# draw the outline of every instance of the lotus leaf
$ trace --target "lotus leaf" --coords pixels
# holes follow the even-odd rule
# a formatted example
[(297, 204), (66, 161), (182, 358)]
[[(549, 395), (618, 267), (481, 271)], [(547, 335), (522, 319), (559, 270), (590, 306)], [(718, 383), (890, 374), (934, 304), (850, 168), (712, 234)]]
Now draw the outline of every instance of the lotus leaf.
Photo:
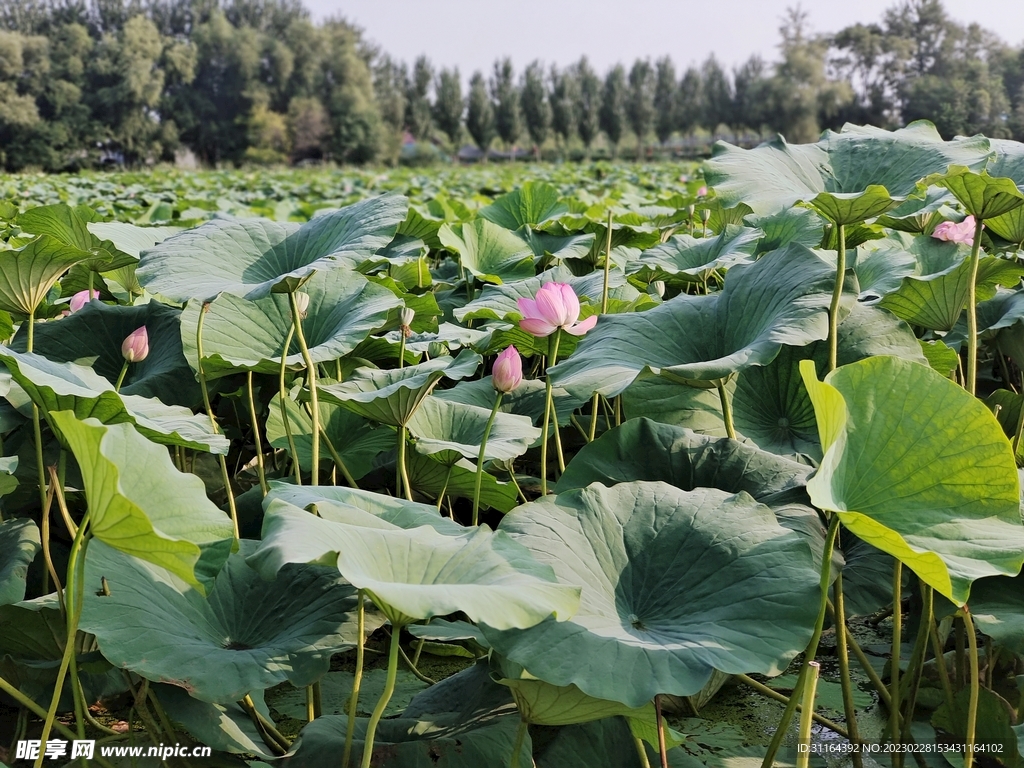
[[(534, 426), (541, 426), (545, 404), (545, 386), (543, 382), (533, 379), (524, 379), (514, 391), (504, 396), (499, 410), (503, 413), (516, 414), (530, 417)], [(488, 409), (492, 407), (495, 395), (491, 376), (476, 380), (464, 381), (449, 389), (436, 390), (431, 397), (439, 399)], [(555, 410), (560, 425), (564, 426), (569, 424), (572, 412), (585, 402), (581, 399), (573, 397), (563, 389), (554, 386), (552, 394)]]
[(820, 192), (808, 202), (831, 221), (838, 225), (848, 225), (860, 223), (883, 214), (901, 202), (899, 198), (892, 198), (885, 187), (875, 184), (870, 184), (863, 191), (853, 192)]
[(1024, 578), (1018, 576), (1011, 578), (1003, 576), (980, 579), (973, 585), (971, 593), (971, 609), (973, 618), (979, 630), (993, 639), (1000, 647), (1004, 647), (1016, 654), (1024, 654)]
[(485, 282), (501, 284), (532, 277), (535, 273), (533, 248), (515, 233), (481, 218), (463, 224), (443, 225), (437, 235), (444, 247), (460, 256), (460, 264), (473, 275)]
[[(349, 707), (354, 675), (347, 671), (328, 672), (320, 681), (322, 707), (324, 716), (345, 715)], [(402, 669), (397, 672), (396, 686), (385, 711), (385, 717), (399, 716), (417, 694), (427, 688), (427, 684), (418, 679), (409, 671)], [(302, 721), (307, 718), (307, 693), (305, 689), (290, 688), (276, 690), (268, 696), (270, 705), (283, 716)], [(370, 669), (364, 671), (361, 680), (357, 715), (369, 717), (385, 686), (386, 669)]]
[(761, 230), (728, 224), (716, 237), (698, 239), (687, 235), (674, 235), (665, 243), (643, 252), (637, 260), (628, 265), (627, 272), (636, 273), (644, 280), (664, 280), (668, 282), (696, 282), (704, 280), (716, 269), (726, 270), (735, 265), (752, 263), (757, 247), (764, 234)]
[(0, 310), (21, 315), (29, 315), (35, 312), (53, 286), (67, 270), (76, 264), (95, 258), (94, 254), (64, 244), (50, 235), (41, 235), (18, 250), (0, 250)]
[(11, 518), (0, 522), (0, 606), (18, 602), (24, 599), (29, 566), (41, 548), (40, 533), (34, 522), (28, 519)]
[[(583, 277), (575, 277), (567, 267), (559, 266), (535, 276), (509, 284), (494, 286), (485, 286), (478, 298), (462, 307), (455, 310), (455, 317), (461, 322), (480, 319), (492, 319), (499, 320), (518, 319), (522, 316), (516, 301), (520, 298), (533, 298), (542, 285), (549, 282), (568, 283), (583, 303), (587, 298), (600, 301), (603, 289), (603, 274), (599, 272), (591, 273)], [(616, 269), (610, 272), (609, 283), (610, 288), (620, 287), (626, 283), (622, 271)]]
[[(151, 687), (170, 719), (182, 725), (200, 743), (216, 750), (237, 754), (256, 755), (265, 758), (272, 757), (248, 713), (240, 705), (233, 703), (218, 704), (199, 700), (190, 696), (185, 690), (175, 685), (156, 684)], [(256, 709), (268, 720), (272, 721), (261, 692), (254, 691), (251, 696)]]
[(984, 171), (977, 173), (961, 165), (953, 165), (945, 173), (931, 177), (926, 182), (946, 187), (957, 199), (967, 212), (978, 220), (988, 219), (1000, 216), (1024, 205), (1024, 195), (1009, 178), (994, 177)]
[[(457, 460), (452, 464), (448, 461), (443, 462), (432, 457), (413, 451), (406, 458), (410, 481), (413, 488), (436, 499), (443, 491), (445, 496), (469, 499), (474, 498), (476, 467), (465, 459)], [(501, 483), (487, 473), (483, 473), (480, 497), (481, 508), (492, 508), (504, 513), (515, 507), (518, 502), (518, 494), (515, 486), (511, 482)], [(458, 459), (456, 454), (451, 460)]]
[(758, 255), (778, 249), (793, 242), (812, 248), (820, 244), (823, 236), (825, 223), (821, 216), (813, 210), (805, 208), (791, 208), (763, 216), (749, 215), (744, 218), (744, 224), (761, 230), (764, 234), (758, 243), (756, 252)]
[[(481, 441), (491, 416), (492, 410), (427, 396), (408, 422), (409, 433), (415, 438), (415, 450), (425, 454), (433, 454), (446, 450), (456, 451), (466, 458), (476, 460), (479, 454)], [(535, 428), (530, 417), (498, 412), (495, 416), (486, 445), (484, 460), (502, 460), (513, 459), (522, 454), (541, 436), (541, 430)]]
[(479, 216), (509, 230), (515, 230), (524, 226), (539, 227), (569, 212), (569, 206), (561, 200), (557, 188), (550, 184), (539, 181), (527, 181), (517, 189), (497, 198), (493, 204), (480, 209)]

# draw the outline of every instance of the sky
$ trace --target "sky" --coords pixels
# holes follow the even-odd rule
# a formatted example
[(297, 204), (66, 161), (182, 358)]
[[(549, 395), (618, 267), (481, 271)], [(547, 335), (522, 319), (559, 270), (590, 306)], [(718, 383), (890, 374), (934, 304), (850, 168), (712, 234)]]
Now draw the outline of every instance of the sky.
[[(476, 69), (489, 73), (496, 58), (510, 55), (518, 71), (533, 59), (564, 66), (586, 54), (597, 70), (603, 72), (618, 61), (628, 65), (638, 58), (657, 58), (668, 54), (680, 68), (704, 61), (712, 52), (724, 65), (737, 66), (756, 52), (770, 62), (776, 58), (780, 20), (795, 0), (518, 0), (514, 3), (498, 3), (491, 0), (304, 0), (317, 20), (338, 14), (363, 29), (367, 39), (400, 60), (411, 62), (420, 54), (426, 54), (436, 66), (459, 66), (464, 80)], [(1024, 45), (1024, 0), (944, 0), (948, 15), (963, 23), (976, 22), (999, 33), (1002, 38), (1013, 45)], [(803, 3), (813, 31), (832, 32), (854, 23), (880, 21), (885, 10), (895, 4), (895, 0), (821, 0)]]

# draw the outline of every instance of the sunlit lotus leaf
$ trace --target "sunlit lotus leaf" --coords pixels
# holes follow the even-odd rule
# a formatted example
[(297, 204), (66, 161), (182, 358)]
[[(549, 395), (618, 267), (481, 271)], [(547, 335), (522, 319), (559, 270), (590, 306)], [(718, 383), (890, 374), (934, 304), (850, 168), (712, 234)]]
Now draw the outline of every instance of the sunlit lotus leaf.
[(1009, 444), (997, 422), (985, 405), (929, 367), (893, 357), (875, 357), (838, 368), (819, 383), (811, 361), (801, 362), (801, 372), (813, 402), (825, 456), (807, 488), (816, 507), (837, 513), (845, 526), (865, 541), (900, 560), (939, 593), (959, 604), (966, 602), (972, 581), (985, 576), (1016, 575), (1024, 561), (1024, 528), (1021, 524), (1017, 470)]
[(955, 199), (946, 188), (932, 185), (927, 187), (922, 198), (919, 192), (911, 196), (887, 213), (877, 218), (876, 223), (891, 229), (914, 234), (931, 231), (938, 222), (944, 219), (952, 219), (957, 215)]
[(95, 254), (66, 245), (50, 235), (43, 235), (34, 239), (19, 250), (0, 250), (0, 310), (21, 315), (29, 315), (35, 311), (54, 285), (66, 271), (76, 264), (95, 258)]
[(557, 188), (546, 182), (533, 180), (526, 182), (513, 191), (498, 197), (493, 204), (480, 209), (479, 216), (509, 230), (516, 230), (523, 226), (538, 227), (569, 212), (569, 206), (561, 200)]
[(525, 225), (516, 232), (528, 244), (537, 260), (547, 256), (560, 260), (568, 258), (579, 259), (584, 259), (594, 246), (596, 236), (592, 233), (580, 234), (567, 234), (563, 235), (546, 232), (537, 232)]
[[(442, 454), (427, 456), (411, 450), (405, 457), (411, 484), (414, 489), (435, 500), (443, 491), (446, 497), (474, 499), (476, 469), (474, 464), (464, 459), (460, 459), (457, 453), (441, 462)], [(518, 495), (515, 485), (510, 482), (498, 482), (490, 473), (484, 472), (480, 494), (481, 507), (507, 512), (518, 504)]]
[[(603, 273), (599, 271), (577, 278), (567, 267), (558, 266), (534, 277), (499, 286), (485, 286), (478, 297), (464, 306), (455, 310), (455, 317), (461, 322), (480, 319), (492, 319), (499, 320), (518, 319), (522, 316), (516, 301), (520, 298), (533, 298), (542, 285), (549, 282), (568, 283), (583, 303), (587, 299), (600, 305), (603, 288)], [(625, 278), (621, 270), (615, 269), (610, 272), (610, 288), (619, 287), (625, 285)]]
[(146, 289), (173, 301), (184, 303), (190, 300), (210, 301), (222, 292), (248, 299), (258, 299), (273, 292), (295, 290), (315, 272), (357, 265), (387, 245), (406, 216), (408, 201), (402, 196), (388, 195), (364, 200), (344, 208), (317, 216), (305, 224), (280, 223), (262, 219), (217, 219), (178, 234), (142, 252), (137, 277)]
[[(491, 416), (491, 409), (444, 400), (434, 397), (426, 397), (408, 422), (409, 433), (415, 438), (415, 450), (425, 454), (434, 454), (444, 450), (456, 451), (467, 459), (477, 460), (485, 429)], [(485, 448), (485, 460), (506, 460), (521, 456), (541, 435), (541, 430), (534, 427), (530, 417), (498, 412), (495, 416)]]
[(1006, 177), (1012, 179), (1017, 185), (1024, 185), (1024, 149), (1021, 142), (1004, 139), (990, 139), (993, 155), (986, 168), (989, 174), (994, 177)]
[(735, 265), (752, 263), (758, 244), (763, 234), (762, 230), (728, 224), (720, 234), (709, 238), (695, 238), (685, 234), (672, 236), (667, 242), (643, 252), (637, 260), (628, 265), (627, 271), (645, 280), (663, 280), (670, 283), (703, 281), (716, 269), (726, 270)]
[(849, 192), (820, 192), (808, 202), (831, 221), (838, 225), (849, 225), (859, 223), (878, 216), (895, 207), (902, 200), (892, 197), (884, 186), (870, 184), (863, 191)]
[(28, 568), (41, 548), (40, 532), (33, 520), (22, 518), (12, 518), (0, 521), (0, 606), (21, 601), (25, 596)]
[(145, 227), (123, 222), (88, 222), (87, 229), (102, 240), (108, 240), (121, 252), (138, 259), (142, 251), (182, 231), (180, 227), (163, 226), (159, 227)]
[[(524, 379), (514, 391), (504, 396), (499, 410), (503, 413), (523, 415), (530, 417), (534, 426), (541, 426), (546, 402), (546, 388), (542, 381), (531, 379)], [(495, 394), (491, 376), (480, 379), (460, 382), (450, 389), (435, 390), (432, 397), (453, 402), (485, 408), (492, 408)], [(552, 396), (559, 424), (566, 427), (570, 422), (570, 417), (574, 410), (584, 404), (584, 399), (574, 397), (561, 388), (553, 387)]]
[(991, 176), (987, 171), (977, 173), (961, 165), (953, 165), (945, 173), (929, 177), (926, 182), (946, 187), (957, 199), (967, 213), (979, 220), (994, 218), (1010, 212), (1024, 205), (1024, 195), (1013, 181), (1007, 178)]
[(463, 224), (443, 225), (439, 232), (439, 239), (445, 248), (459, 255), (460, 264), (473, 275), (483, 281), (500, 284), (532, 277), (535, 271), (533, 250), (530, 245), (515, 233), (481, 217)]
[[(552, 685), (574, 685), (589, 695), (638, 708), (660, 693), (691, 696), (701, 690), (716, 669), (727, 673), (754, 672), (777, 675), (804, 646), (811, 633), (818, 591), (818, 578), (809, 546), (797, 535), (780, 527), (770, 509), (743, 493), (732, 496), (720, 490), (704, 488), (688, 492), (663, 483), (630, 482), (609, 489), (597, 484), (525, 504), (504, 518), (499, 528), (527, 547), (540, 561), (551, 566), (562, 583), (583, 584), (580, 611), (566, 623), (548, 621), (523, 631), (497, 631), (484, 623), (484, 633), (493, 648)], [(608, 675), (608, 669), (634, 670), (628, 675)]]
[(820, 244), (823, 236), (825, 223), (821, 216), (812, 209), (794, 207), (763, 216), (749, 215), (743, 220), (746, 225), (760, 229), (764, 233), (757, 245), (756, 253), (760, 254), (775, 250), (794, 242), (812, 248)]
[[(152, 684), (151, 688), (171, 721), (181, 724), (198, 742), (215, 750), (239, 754), (254, 755), (265, 759), (273, 757), (250, 716), (239, 704), (233, 702), (220, 704), (204, 701), (191, 697), (183, 688), (169, 684)], [(269, 721), (273, 721), (264, 701), (263, 693), (255, 690), (251, 696), (256, 709)]]

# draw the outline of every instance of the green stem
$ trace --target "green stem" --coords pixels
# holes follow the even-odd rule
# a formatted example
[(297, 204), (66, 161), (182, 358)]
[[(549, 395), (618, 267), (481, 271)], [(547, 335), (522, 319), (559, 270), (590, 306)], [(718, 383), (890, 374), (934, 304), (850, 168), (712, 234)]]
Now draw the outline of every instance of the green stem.
[[(900, 713), (902, 701), (900, 689), (900, 667), (902, 640), (902, 562), (895, 559), (893, 578), (893, 611), (892, 618), (893, 622), (892, 649), (890, 661), (890, 709), (889, 730), (891, 741), (898, 743), (901, 737), (900, 720)], [(893, 766), (898, 765), (898, 753), (894, 752), (892, 758)]]
[[(835, 602), (835, 615), (837, 650), (841, 681), (844, 710), (849, 734), (848, 738), (857, 750), (860, 743), (859, 730), (856, 718), (856, 708), (854, 703), (846, 634), (845, 605), (842, 582), (842, 575), (840, 571), (833, 585), (833, 590)], [(852, 756), (853, 768), (862, 768), (863, 760), (859, 751), (853, 751)]]
[(41, 417), (39, 408), (34, 402), (32, 406), (33, 424), (33, 434), (34, 438), (41, 510), (45, 508), (47, 495), (46, 476), (46, 470), (44, 464), (44, 460), (41, 427)]
[(448, 468), (442, 488), (437, 498), (437, 508), (439, 513), (441, 512), (442, 506), (454, 465), (453, 464), (448, 466)]
[(641, 768), (651, 768), (651, 766), (643, 740), (639, 737), (633, 736), (633, 740), (639, 757)]
[[(203, 303), (200, 309), (197, 324), (196, 338), (197, 352), (197, 372), (201, 387), (204, 404), (214, 434), (220, 433), (210, 399), (207, 380), (203, 364), (204, 353), (203, 355), (202, 333), (206, 314), (209, 308), (209, 303)], [(234, 538), (236, 542), (240, 537), (237, 515), (237, 510), (225, 455), (219, 455), (219, 463), (223, 482), (228, 500), (230, 516), (232, 521)]]
[(610, 277), (610, 268), (611, 262), (610, 255), (612, 240), (612, 225), (613, 219), (612, 212), (609, 210), (608, 215), (604, 269), (601, 313), (607, 315)]
[(342, 768), (348, 768), (351, 755), (355, 723), (362, 677), (364, 657), (365, 627), (365, 617), (364, 596), (362, 590), (357, 590), (357, 621), (358, 643), (356, 649), (356, 660), (353, 681), (353, 688), (350, 696), (347, 729), (342, 764)]
[[(552, 385), (549, 374), (545, 373), (545, 410), (543, 419), (541, 453), (541, 495), (547, 495), (547, 462), (549, 437), (548, 431), (553, 402)], [(549, 338), (549, 354), (548, 367), (553, 366), (556, 362), (560, 336), (560, 331), (556, 330), (553, 336)], [(557, 419), (556, 417), (555, 429), (557, 430)]]
[(263, 450), (257, 411), (256, 410), (253, 389), (253, 373), (251, 370), (247, 372), (247, 391), (249, 412), (251, 421), (255, 444), (259, 482), (262, 494), (265, 497), (269, 491), (269, 487), (266, 478)]
[(833, 548), (839, 525), (838, 515), (833, 514), (829, 524), (824, 545), (820, 573), (820, 604), (815, 626), (810, 640), (804, 654), (804, 661), (796, 683), (762, 763), (762, 768), (772, 768), (778, 751), (798, 705), (807, 679), (810, 672), (810, 664), (815, 658), (823, 629), (827, 608)]
[(296, 338), (299, 344), (301, 353), (307, 369), (308, 385), (310, 389), (310, 403), (312, 423), (311, 473), (311, 485), (316, 487), (319, 483), (320, 432), (320, 418), (318, 396), (316, 367), (311, 357), (304, 335), (301, 323), (302, 319), (295, 292), (291, 291), (288, 295), (291, 307), (293, 324)]
[(390, 649), (385, 687), (367, 724), (364, 743), (364, 748), (360, 768), (370, 768), (376, 729), (393, 694), (397, 675), (400, 641), (401, 625), (393, 625), (390, 640)]
[(517, 727), (516, 735), (513, 746), (513, 750), (510, 762), (510, 768), (519, 768), (520, 764), (520, 757), (526, 737), (528, 733), (528, 723), (521, 719)]
[[(976, 218), (976, 225), (974, 239), (972, 247), (970, 273), (968, 287), (967, 313), (968, 339), (967, 366), (965, 387), (970, 394), (975, 394), (978, 345), (977, 314), (977, 276), (980, 259), (980, 251), (983, 228), (982, 220)], [(969, 768), (969, 764), (964, 767)]]
[[(756, 691), (767, 697), (784, 704), (788, 704), (790, 698), (779, 692), (767, 687), (750, 677), (744, 674), (737, 674), (736, 678)], [(849, 740), (850, 738), (848, 731), (836, 723), (816, 713), (812, 713), (812, 719), (821, 725), (831, 730), (840, 736)], [(797, 711), (802, 711), (801, 705), (797, 704)]]
[(295, 485), (302, 485), (300, 463), (295, 441), (291, 430), (286, 406), (287, 394), (285, 380), (287, 366), (286, 361), (294, 332), (294, 324), (288, 332), (281, 355), (281, 362), (279, 370), (279, 387), (280, 407), (283, 424), (293, 465), (295, 480)]
[(411, 486), (406, 465), (406, 436), (407, 428), (403, 424), (398, 430), (397, 460), (400, 476), (400, 485), (403, 486), (405, 498), (410, 501), (413, 500), (412, 495)]
[[(430, 678), (417, 669), (416, 662), (409, 658), (405, 651), (400, 647), (399, 651), (402, 659), (415, 677), (428, 685), (435, 685), (437, 681)], [(423, 642), (422, 638), (420, 642), (421, 647)]]
[(818, 662), (811, 661), (808, 665), (810, 671), (804, 686), (801, 705), (801, 714), (798, 739), (798, 753), (796, 761), (796, 768), (808, 768), (809, 764), (812, 722), (812, 716), (814, 711), (816, 690), (820, 672), (820, 666)]
[(938, 636), (938, 632), (936, 624), (933, 619), (929, 627), (929, 632), (933, 653), (935, 657), (936, 665), (943, 690), (946, 703), (950, 712), (955, 712), (955, 702), (953, 690), (945, 660), (944, 650)]
[(837, 270), (829, 313), (829, 365), (828, 372), (834, 371), (837, 366), (838, 320), (840, 302), (844, 284), (846, 261), (845, 224), (839, 223), (838, 231)]
[(970, 675), (970, 690), (965, 737), (966, 749), (964, 759), (964, 768), (971, 768), (974, 760), (974, 755), (977, 715), (980, 690), (979, 659), (976, 632), (969, 608), (965, 604), (961, 611), (965, 627), (969, 649)]
[(923, 610), (908, 671), (904, 684), (907, 689), (906, 705), (903, 715), (903, 723), (901, 733), (901, 740), (906, 743), (910, 737), (910, 728), (913, 720), (926, 654), (932, 621), (933, 595), (930, 587), (920, 582)]
[(656, 726), (660, 759), (662, 768), (669, 768), (665, 735), (665, 727), (660, 698), (659, 694), (654, 696), (654, 703), (656, 715)]
[(723, 418), (725, 424), (727, 435), (730, 439), (736, 440), (737, 438), (733, 422), (731, 402), (723, 382), (719, 381), (717, 388), (722, 408)]
[(592, 410), (589, 431), (587, 438), (588, 443), (595, 441), (598, 416), (599, 401), (600, 395), (595, 393), (592, 400), (591, 409)]
[(121, 386), (128, 370), (130, 362), (126, 359), (119, 374), (115, 384), (115, 392), (119, 392)]
[(400, 369), (404, 368), (404, 356), (406, 344), (406, 340), (404, 326), (400, 331), (401, 338), (400, 341), (400, 348), (398, 362), (398, 368)]
[(503, 396), (503, 392), (497, 392), (493, 408), (484, 430), (478, 455), (474, 491), (472, 517), (472, 525), (477, 526), (479, 522), (479, 502), (482, 483), (485, 454), (487, 442), (499, 409)]

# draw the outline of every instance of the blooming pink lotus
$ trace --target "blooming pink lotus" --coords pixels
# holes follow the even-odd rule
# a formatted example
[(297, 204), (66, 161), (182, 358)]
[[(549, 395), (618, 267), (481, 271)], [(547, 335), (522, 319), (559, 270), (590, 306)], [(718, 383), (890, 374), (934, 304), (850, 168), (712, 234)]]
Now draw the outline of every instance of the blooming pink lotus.
[(504, 394), (512, 393), (520, 384), (522, 380), (522, 359), (515, 346), (510, 346), (498, 355), (492, 370), (492, 383), (495, 390)]
[(935, 227), (932, 233), (932, 237), (944, 241), (965, 244), (973, 244), (976, 230), (976, 223), (973, 216), (969, 216), (959, 223), (948, 221), (944, 221)]
[(94, 289), (90, 290), (86, 289), (75, 293), (70, 300), (69, 305), (69, 309), (71, 313), (79, 311), (90, 301), (99, 298), (100, 292)]
[(148, 333), (146, 327), (142, 326), (131, 333), (124, 339), (121, 350), (124, 358), (128, 363), (135, 363), (143, 361), (149, 355), (149, 344)]
[(580, 306), (579, 299), (569, 284), (550, 282), (543, 285), (536, 294), (534, 299), (521, 298), (516, 302), (523, 317), (519, 324), (523, 330), (537, 337), (547, 337), (561, 329), (574, 336), (582, 336), (596, 325), (598, 316), (592, 316), (579, 322)]

